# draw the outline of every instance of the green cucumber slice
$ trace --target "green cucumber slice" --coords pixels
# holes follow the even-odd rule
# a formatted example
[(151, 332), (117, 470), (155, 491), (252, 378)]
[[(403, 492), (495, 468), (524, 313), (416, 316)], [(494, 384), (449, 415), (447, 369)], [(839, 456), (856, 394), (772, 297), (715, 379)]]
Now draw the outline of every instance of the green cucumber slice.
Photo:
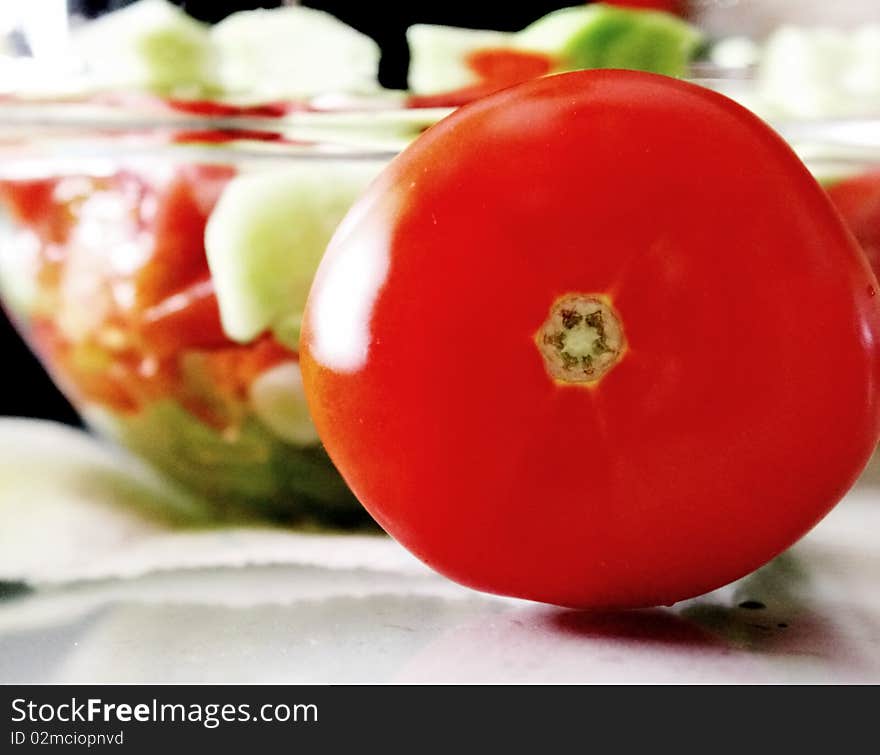
[(325, 249), (337, 226), (357, 198), (384, 165), (381, 161), (347, 162), (315, 159), (275, 171), (240, 175), (229, 183), (209, 218), (205, 235), (205, 246), (218, 301), (224, 330), (231, 339), (242, 343), (251, 341), (263, 332), (274, 329), (282, 342), (294, 349), (298, 348), (299, 323), (312, 280)]
[(695, 27), (670, 14), (660, 12), (624, 9), (601, 4), (587, 6), (566, 8), (551, 13), (519, 32), (516, 41), (518, 48), (554, 55), (559, 61), (559, 70), (570, 70), (600, 68), (621, 68), (647, 71), (673, 76), (684, 76), (688, 64), (702, 42), (702, 35)]
[(757, 73), (756, 90), (763, 103), (776, 116), (801, 118), (828, 118), (875, 114), (880, 108), (880, 25), (873, 23), (852, 31), (827, 28), (782, 27), (773, 33), (763, 47)]
[(29, 232), (16, 232), (13, 223), (0, 207), (0, 296), (4, 304), (15, 317), (26, 320), (41, 308), (41, 294), (38, 282), (40, 244), (37, 238)]
[(477, 82), (477, 77), (467, 64), (467, 56), (476, 50), (513, 47), (515, 37), (513, 33), (460, 28), (438, 25), (417, 24), (408, 28), (406, 35), (410, 50), (409, 87), (415, 93), (427, 95), (457, 90)]
[(140, 0), (135, 3), (79, 27), (72, 35), (72, 48), (85, 65), (87, 73), (97, 86), (146, 89), (168, 94), (200, 96), (216, 89), (217, 58), (207, 26), (199, 22), (165, 0)]
[(211, 36), (220, 53), (220, 77), (226, 91), (267, 99), (298, 97), (329, 92), (371, 92), (378, 88), (377, 79), (380, 51), (378, 45), (369, 37), (357, 31), (325, 12), (301, 7), (289, 7), (277, 9), (245, 11), (232, 14), (213, 28)]
[(318, 433), (311, 419), (305, 397), (299, 364), (293, 360), (269, 368), (255, 378), (249, 388), (249, 403), (256, 417), (277, 436), (286, 442), (301, 446), (317, 445), (319, 441)]

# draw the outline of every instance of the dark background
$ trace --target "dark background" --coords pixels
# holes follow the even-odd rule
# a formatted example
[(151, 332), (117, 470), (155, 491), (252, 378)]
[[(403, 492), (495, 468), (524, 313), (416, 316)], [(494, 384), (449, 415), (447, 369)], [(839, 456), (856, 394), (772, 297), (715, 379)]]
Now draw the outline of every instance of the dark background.
[[(329, 11), (350, 25), (373, 37), (381, 46), (383, 53), (379, 80), (387, 87), (401, 88), (405, 86), (408, 54), (404, 33), (406, 28), (413, 23), (436, 23), (481, 28), (518, 30), (551, 10), (576, 3), (535, 0), (521, 0), (515, 3), (452, 0), (407, 3), (403, 0), (376, 0), (368, 1), (320, 0), (301, 4)], [(6, 371), (0, 396), (0, 414), (51, 418), (73, 423), (78, 423), (77, 415), (53, 385), (38, 362), (20, 339), (4, 316), (0, 313), (0, 352)], [(192, 15), (207, 21), (218, 21), (234, 9), (278, 6), (280, 2), (223, 2), (215, 0), (179, 0), (177, 4), (182, 6)], [(104, 11), (128, 4), (132, 0), (69, 0), (70, 8), (85, 16), (94, 16)]]

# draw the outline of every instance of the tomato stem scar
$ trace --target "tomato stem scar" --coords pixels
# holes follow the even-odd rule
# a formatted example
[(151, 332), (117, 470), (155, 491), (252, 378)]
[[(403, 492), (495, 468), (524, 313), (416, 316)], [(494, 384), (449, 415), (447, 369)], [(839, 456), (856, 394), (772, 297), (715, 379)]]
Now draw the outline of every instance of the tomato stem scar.
[(569, 293), (558, 298), (551, 307), (547, 318), (536, 334), (535, 343), (543, 359), (549, 376), (558, 382), (580, 384), (598, 382), (619, 360), (624, 350), (625, 340), (619, 316), (598, 294)]

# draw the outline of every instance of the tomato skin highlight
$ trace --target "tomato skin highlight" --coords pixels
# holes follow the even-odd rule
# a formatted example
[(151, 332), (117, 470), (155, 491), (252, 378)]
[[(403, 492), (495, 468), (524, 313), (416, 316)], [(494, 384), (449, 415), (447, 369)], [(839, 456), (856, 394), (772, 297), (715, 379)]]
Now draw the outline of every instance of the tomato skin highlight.
[[(300, 358), (310, 409), (327, 450), (358, 498), (389, 533), (437, 571), (476, 589), (574, 607), (632, 607), (674, 603), (738, 579), (787, 548), (819, 521), (851, 486), (875, 447), (879, 425), (876, 346), (880, 319), (876, 279), (824, 193), (788, 146), (755, 116), (722, 96), (674, 79), (625, 71), (586, 71), (542, 78), (472, 103), (428, 131), (382, 174), (340, 227), (320, 267), (306, 309)], [(607, 297), (622, 321), (627, 347), (619, 362), (594, 385), (562, 385), (550, 379), (533, 340), (555, 299), (572, 292)]]

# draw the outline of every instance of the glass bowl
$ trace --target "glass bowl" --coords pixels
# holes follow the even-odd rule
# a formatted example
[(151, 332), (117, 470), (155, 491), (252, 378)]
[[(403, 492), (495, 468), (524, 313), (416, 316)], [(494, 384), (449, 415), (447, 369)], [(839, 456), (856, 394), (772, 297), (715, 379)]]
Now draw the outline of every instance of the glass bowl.
[[(353, 198), (352, 181), (363, 183), (376, 174), (426, 116), (395, 117), (351, 112), (295, 114), (187, 113), (139, 97), (135, 102), (28, 102), (9, 100), (0, 105), (0, 292), (4, 309), (55, 381), (90, 427), (113, 439), (210, 504), (217, 520), (252, 517), (337, 527), (366, 526), (369, 520), (329, 461), (308, 418), (299, 377), (296, 348), (296, 318), (317, 258)], [(205, 231), (210, 217), (226, 235), (229, 223), (216, 220), (218, 200), (225, 194), (298, 182), (305, 184), (288, 206), (290, 228), (303, 228), (309, 253), (295, 274), (308, 280), (293, 289), (300, 303), (291, 302), (287, 332), (266, 330), (246, 338), (230, 339), (225, 330), (206, 253)], [(241, 231), (271, 244), (290, 231), (276, 226)], [(237, 208), (233, 195), (222, 211), (235, 226)], [(344, 192), (329, 184), (349, 181)]]

